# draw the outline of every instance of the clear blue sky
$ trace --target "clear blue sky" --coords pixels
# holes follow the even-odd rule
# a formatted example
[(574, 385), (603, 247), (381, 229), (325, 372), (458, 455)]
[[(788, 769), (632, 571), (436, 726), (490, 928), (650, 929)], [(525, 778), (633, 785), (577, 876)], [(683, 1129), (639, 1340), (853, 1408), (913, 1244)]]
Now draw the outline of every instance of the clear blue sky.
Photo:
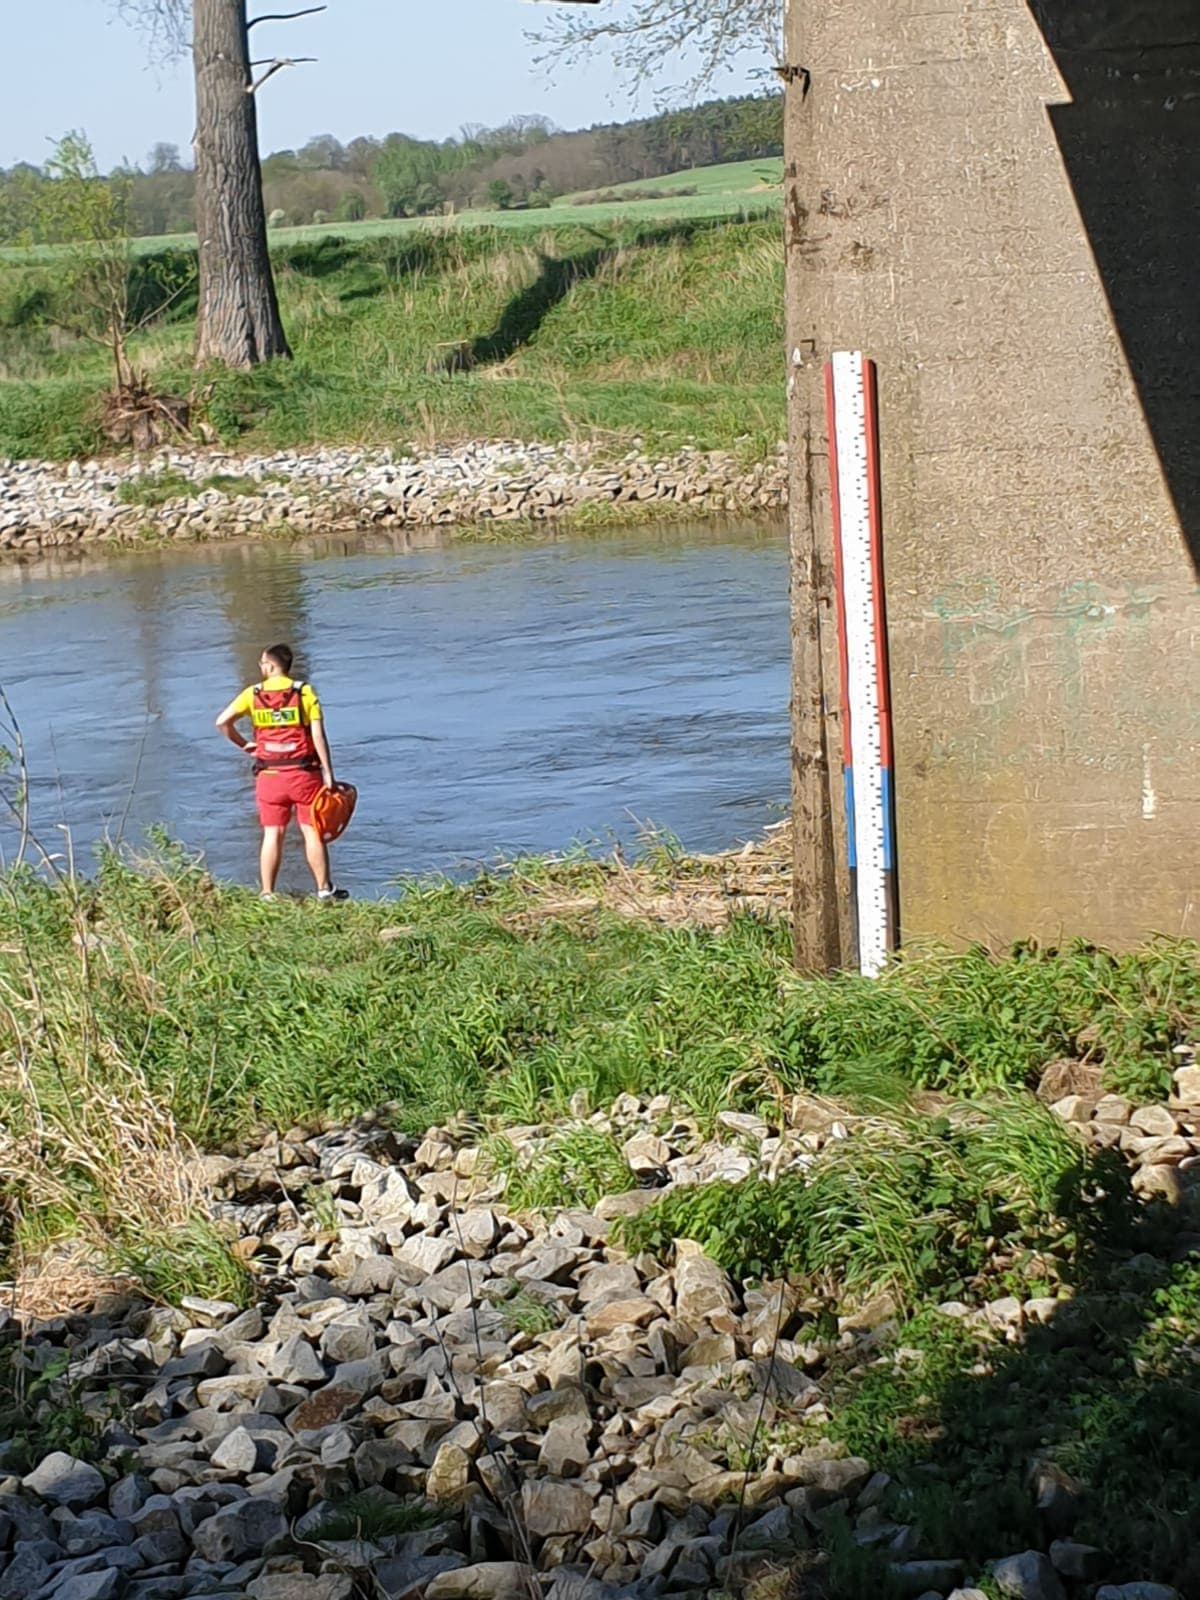
[[(258, 97), (262, 152), (298, 146), (317, 133), (330, 133), (344, 142), (357, 135), (399, 131), (427, 139), (454, 136), (466, 122), (496, 125), (516, 113), (542, 113), (564, 129), (626, 119), (654, 109), (652, 97), (633, 104), (606, 61), (559, 71), (551, 80), (533, 66), (526, 33), (541, 23), (549, 7), (518, 0), (331, 0), (327, 12), (297, 21), (262, 26), (253, 33), (258, 55), (316, 55), (320, 61), (278, 73)], [(7, 2), (4, 33), (9, 66), (0, 103), (0, 168), (22, 160), (42, 163), (52, 140), (73, 127), (86, 131), (104, 171), (123, 159), (141, 163), (156, 140), (176, 143), (190, 162), (192, 95), (189, 63), (153, 64), (145, 37), (115, 15), (113, 0), (45, 0), (37, 7)], [(665, 93), (689, 80), (686, 60), (666, 61), (655, 88)], [(739, 93), (756, 87), (742, 70), (714, 86), (713, 93)], [(298, 10), (311, 0), (256, 0), (263, 12)]]

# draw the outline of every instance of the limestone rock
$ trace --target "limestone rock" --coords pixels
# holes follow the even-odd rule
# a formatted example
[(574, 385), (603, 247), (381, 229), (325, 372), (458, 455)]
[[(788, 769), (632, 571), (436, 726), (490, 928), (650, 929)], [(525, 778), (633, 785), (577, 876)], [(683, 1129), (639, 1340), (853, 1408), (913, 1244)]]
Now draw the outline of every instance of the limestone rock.
[(543, 1439), (538, 1458), (539, 1467), (552, 1477), (565, 1479), (578, 1477), (592, 1460), (590, 1419), (577, 1414), (554, 1419), (550, 1424)]
[(238, 1561), (248, 1555), (259, 1553), (274, 1541), (283, 1538), (288, 1530), (287, 1518), (278, 1504), (264, 1499), (251, 1498), (226, 1505), (198, 1525), (193, 1535), (193, 1543), (197, 1554), (209, 1561)]
[[(678, 1258), (673, 1275), (677, 1312), (681, 1320), (697, 1327), (717, 1315), (731, 1311), (733, 1298), (727, 1274), (720, 1266), (701, 1252), (689, 1250)], [(678, 1241), (677, 1249), (686, 1242)]]
[(623, 1299), (605, 1300), (587, 1310), (586, 1324), (589, 1337), (600, 1337), (622, 1327), (641, 1328), (661, 1315), (661, 1308), (646, 1296), (638, 1295)]
[(833, 1459), (806, 1459), (802, 1456), (796, 1466), (796, 1475), (800, 1483), (808, 1489), (816, 1491), (829, 1500), (845, 1498), (853, 1500), (872, 1478), (872, 1471), (868, 1463), (860, 1458), (848, 1457)]
[(1175, 1166), (1167, 1164), (1149, 1164), (1138, 1168), (1134, 1173), (1131, 1182), (1132, 1190), (1144, 1199), (1163, 1201), (1172, 1206), (1179, 1205), (1183, 1198), (1183, 1186)]
[(1127, 1125), (1133, 1110), (1131, 1103), (1123, 1097), (1109, 1094), (1104, 1096), (1099, 1100), (1093, 1113), (1093, 1120), (1098, 1123), (1110, 1123), (1122, 1126)]
[(1096, 1591), (1095, 1600), (1184, 1600), (1183, 1596), (1173, 1587), (1152, 1582), (1139, 1581), (1121, 1585), (1104, 1585)]
[(1066, 1592), (1060, 1579), (1048, 1557), (1040, 1551), (1028, 1550), (1019, 1554), (1004, 1558), (993, 1564), (993, 1576), (1002, 1593), (1018, 1600), (1066, 1600)]
[(60, 1451), (56, 1451), (44, 1457), (37, 1467), (22, 1480), (24, 1487), (53, 1504), (77, 1510), (94, 1504), (104, 1496), (107, 1486), (102, 1474), (92, 1465)]
[(528, 1600), (534, 1580), (533, 1570), (521, 1563), (495, 1561), (466, 1566), (434, 1576), (424, 1589), (425, 1600)]
[(1134, 1109), (1129, 1120), (1129, 1127), (1149, 1137), (1158, 1138), (1170, 1138), (1178, 1133), (1178, 1123), (1170, 1111), (1164, 1105), (1151, 1105)]
[(638, 1177), (650, 1177), (664, 1172), (675, 1153), (666, 1141), (650, 1133), (643, 1133), (633, 1137), (622, 1146), (622, 1154), (631, 1171)]
[(1060, 1540), (1052, 1541), (1049, 1552), (1050, 1559), (1056, 1570), (1066, 1578), (1080, 1582), (1097, 1582), (1105, 1570), (1106, 1560), (1104, 1552), (1096, 1547), (1070, 1540)]
[(563, 1534), (584, 1534), (590, 1525), (592, 1500), (585, 1490), (572, 1483), (543, 1478), (525, 1481), (522, 1487), (522, 1503), (525, 1523), (530, 1533), (542, 1538)]
[(253, 1600), (353, 1600), (355, 1588), (352, 1578), (346, 1574), (333, 1573), (316, 1576), (301, 1572), (268, 1573), (255, 1578), (246, 1585), (246, 1593)]
[(39, 1592), (39, 1600), (114, 1600), (124, 1592), (126, 1579), (123, 1573), (114, 1566), (85, 1572), (60, 1573)]
[(429, 1473), (426, 1486), (426, 1496), (433, 1501), (460, 1501), (466, 1491), (471, 1471), (471, 1456), (460, 1444), (444, 1441), (439, 1446)]
[(963, 1581), (965, 1568), (962, 1562), (955, 1560), (911, 1560), (892, 1563), (889, 1570), (894, 1583), (902, 1596), (919, 1597), (930, 1591), (942, 1597)]
[(641, 1291), (641, 1281), (635, 1267), (630, 1262), (610, 1262), (588, 1267), (580, 1277), (577, 1294), (580, 1301), (585, 1305), (592, 1305), (602, 1301), (627, 1299), (637, 1296)]
[(211, 1458), (214, 1465), (223, 1471), (243, 1478), (255, 1471), (266, 1458), (266, 1447), (250, 1434), (245, 1427), (238, 1427), (228, 1433), (214, 1451)]

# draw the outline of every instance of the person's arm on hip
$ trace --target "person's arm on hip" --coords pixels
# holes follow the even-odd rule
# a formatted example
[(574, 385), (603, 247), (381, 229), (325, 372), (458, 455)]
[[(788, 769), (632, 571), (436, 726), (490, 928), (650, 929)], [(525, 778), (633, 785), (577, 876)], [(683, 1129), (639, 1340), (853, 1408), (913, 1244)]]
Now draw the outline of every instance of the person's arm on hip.
[(246, 694), (242, 693), (218, 715), (215, 726), (238, 748), (249, 755), (255, 754), (255, 745), (253, 740), (247, 742), (236, 725), (237, 721), (249, 714)]

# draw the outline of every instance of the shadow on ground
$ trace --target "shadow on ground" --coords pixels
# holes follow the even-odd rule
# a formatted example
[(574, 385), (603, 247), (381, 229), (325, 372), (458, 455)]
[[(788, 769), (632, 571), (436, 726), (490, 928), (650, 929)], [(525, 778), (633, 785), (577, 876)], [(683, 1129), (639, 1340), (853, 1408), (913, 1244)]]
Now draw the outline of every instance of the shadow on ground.
[(692, 241), (696, 236), (728, 224), (724, 219), (681, 220), (677, 222), (642, 228), (589, 249), (558, 257), (539, 253), (540, 270), (537, 278), (507, 303), (493, 331), (458, 345), (439, 362), (442, 371), (453, 373), (470, 371), (477, 367), (500, 364), (533, 339), (546, 317), (567, 298), (577, 284), (594, 278), (618, 257)]
[[(1186, 1216), (1157, 1202), (1146, 1206), (1133, 1194), (1124, 1160), (1103, 1156), (1093, 1170), (1104, 1189), (1058, 1304), (1040, 1324), (1028, 1320), (1021, 1342), (995, 1345), (979, 1339), (957, 1318), (935, 1311), (886, 1335), (881, 1363), (862, 1367), (835, 1386), (834, 1420), (853, 1451), (894, 1477), (890, 1518), (917, 1530), (917, 1558), (962, 1558), (969, 1573), (980, 1574), (996, 1559), (1068, 1539), (1098, 1548), (1094, 1578), (1123, 1583), (1144, 1580), (1173, 1585), (1184, 1597), (1200, 1594), (1200, 1549), (1193, 1533), (1200, 1517), (1200, 1476), (1196, 1471), (1196, 1442), (1200, 1435), (1200, 1240)], [(1013, 1295), (1027, 1301), (1045, 1292), (1035, 1259), (1014, 1265)], [(848, 1600), (859, 1593), (858, 1581), (825, 1591), (800, 1584), (799, 1593)], [(851, 1548), (869, 1589), (870, 1552)]]

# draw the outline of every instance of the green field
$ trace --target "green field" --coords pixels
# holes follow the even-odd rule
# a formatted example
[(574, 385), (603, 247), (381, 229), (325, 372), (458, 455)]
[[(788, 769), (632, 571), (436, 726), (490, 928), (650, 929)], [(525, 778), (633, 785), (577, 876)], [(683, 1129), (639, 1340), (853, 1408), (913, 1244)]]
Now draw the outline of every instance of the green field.
[[(715, 214), (730, 196), (720, 193), (627, 204), (613, 222), (602, 205), (526, 212), (448, 223), (371, 224), (276, 233), (271, 242), (283, 314), (296, 359), (246, 373), (195, 373), (190, 366), (194, 293), (187, 291), (133, 345), (134, 360), (160, 392), (201, 396), (201, 418), (222, 440), (253, 449), (356, 442), (420, 448), (468, 438), (587, 439), (621, 451), (635, 436), (664, 451), (688, 442), (762, 459), (784, 431), (782, 377), (782, 244), (776, 216), (745, 220)], [(27, 258), (0, 265), (0, 455), (60, 459), (104, 451), (98, 404), (109, 377), (103, 353), (54, 327), (55, 266)], [(154, 240), (135, 262), (139, 296), (153, 305), (158, 274), (187, 283), (193, 252)], [(686, 209), (649, 218), (657, 205)]]
[[(471, 209), (454, 215), (342, 222), (272, 229), (272, 244), (311, 243), (330, 236), (353, 240), (407, 237), (452, 229), (496, 228), (523, 231), (587, 222), (598, 225), (623, 221), (642, 222), (664, 218), (745, 218), (769, 213), (781, 204), (782, 161), (774, 157), (679, 171), (655, 178), (564, 196), (547, 208), (500, 210)], [(154, 253), (166, 248), (195, 249), (194, 233), (142, 237), (133, 246), (140, 253)], [(54, 246), (0, 249), (0, 264), (52, 260), (58, 252)], [(664, 191), (660, 199), (622, 199), (617, 202), (581, 203), (581, 195), (597, 192), (621, 196), (626, 191)], [(684, 196), (668, 191), (691, 187), (697, 192)]]
[[(715, 199), (743, 197), (757, 202), (777, 200), (782, 182), (782, 158), (768, 157), (691, 169), (684, 169), (656, 177), (601, 187), (603, 192), (620, 196), (628, 191), (669, 191), (694, 187), (697, 196), (684, 198), (709, 197)], [(575, 203), (581, 195), (598, 192), (591, 190), (565, 196), (558, 202), (559, 206)]]

